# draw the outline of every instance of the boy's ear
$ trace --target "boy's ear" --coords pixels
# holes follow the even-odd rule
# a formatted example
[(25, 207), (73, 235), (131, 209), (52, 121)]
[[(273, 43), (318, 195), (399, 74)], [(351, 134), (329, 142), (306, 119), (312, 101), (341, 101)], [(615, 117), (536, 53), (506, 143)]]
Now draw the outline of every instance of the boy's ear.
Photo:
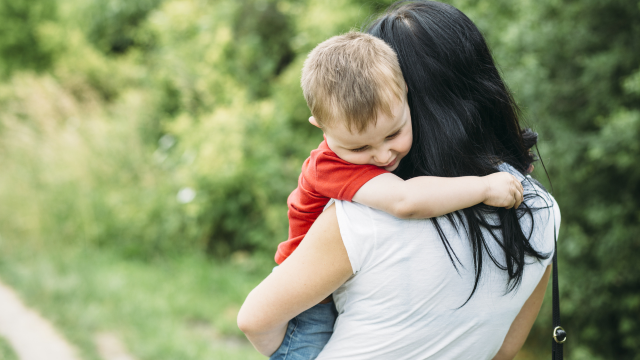
[(321, 127), (313, 116), (312, 115), (309, 119), (309, 122), (313, 125), (319, 128), (321, 128)]

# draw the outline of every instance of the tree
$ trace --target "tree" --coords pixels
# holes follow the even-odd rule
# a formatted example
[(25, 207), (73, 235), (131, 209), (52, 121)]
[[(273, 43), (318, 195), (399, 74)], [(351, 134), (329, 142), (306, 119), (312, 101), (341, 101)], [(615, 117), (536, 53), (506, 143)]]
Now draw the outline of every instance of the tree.
[[(551, 178), (553, 191), (562, 211), (562, 224), (559, 242), (560, 273), (563, 316), (570, 337), (566, 347), (575, 359), (640, 358), (640, 263), (636, 260), (640, 247), (640, 169), (634, 160), (640, 157), (640, 7), (639, 1), (617, 0), (608, 1), (588, 0), (578, 2), (550, 1), (515, 2), (510, 7), (516, 16), (510, 19), (511, 25), (496, 29), (486, 28), (499, 61), (528, 118), (540, 134), (540, 149)], [(547, 340), (550, 327), (547, 322), (544, 333)], [(536, 175), (545, 177), (538, 165)]]
[(52, 61), (52, 51), (40, 40), (39, 27), (43, 22), (55, 20), (56, 4), (53, 0), (5, 0), (0, 3), (0, 74), (5, 76), (18, 69), (44, 70), (50, 66)]

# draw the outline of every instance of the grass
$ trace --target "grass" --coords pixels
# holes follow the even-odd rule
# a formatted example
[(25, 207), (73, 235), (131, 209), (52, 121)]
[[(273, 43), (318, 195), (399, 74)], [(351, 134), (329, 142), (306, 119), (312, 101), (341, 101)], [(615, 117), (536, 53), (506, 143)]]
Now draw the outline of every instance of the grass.
[(4, 338), (0, 337), (0, 360), (18, 360), (17, 356), (9, 344)]
[[(129, 352), (139, 360), (243, 359), (266, 359), (255, 351), (236, 327), (237, 312), (246, 294), (270, 272), (271, 263), (237, 252), (230, 261), (222, 262), (212, 260), (197, 254), (147, 262), (128, 260), (106, 250), (53, 249), (37, 250), (31, 245), (0, 242), (0, 278), (18, 292), (26, 303), (52, 322), (70, 342), (76, 346), (84, 360), (100, 360), (95, 339), (98, 334), (113, 334), (124, 342)], [(547, 342), (537, 341), (539, 337), (532, 334), (524, 348), (515, 359), (521, 360), (538, 359), (548, 356), (550, 350)], [(10, 346), (0, 337), (0, 360), (18, 360)]]
[[(43, 251), (35, 251), (26, 247), (7, 246), (3, 241), (0, 245), (0, 277), (17, 291), (26, 303), (52, 322), (70, 342), (76, 345), (84, 359), (100, 360), (95, 343), (96, 334), (108, 332), (114, 334), (122, 340), (130, 353), (140, 360), (240, 359), (247, 360), (265, 358), (252, 348), (236, 327), (237, 312), (246, 295), (269, 271), (268, 265), (241, 254), (236, 255), (233, 262), (216, 262), (199, 255), (186, 255), (172, 259), (144, 262), (124, 259), (106, 251), (62, 249)], [(7, 352), (0, 342), (0, 351)]]

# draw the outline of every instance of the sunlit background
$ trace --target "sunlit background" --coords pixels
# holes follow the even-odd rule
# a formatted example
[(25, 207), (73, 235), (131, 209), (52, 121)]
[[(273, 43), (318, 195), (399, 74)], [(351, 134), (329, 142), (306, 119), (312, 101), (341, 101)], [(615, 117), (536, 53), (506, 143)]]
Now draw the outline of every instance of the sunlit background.
[[(286, 197), (295, 187), (302, 162), (323, 138), (321, 133), (306, 122), (309, 114), (298, 83), (304, 57), (315, 45), (331, 36), (362, 27), (372, 15), (384, 9), (391, 1), (363, 0), (64, 0), (0, 0), (0, 279), (30, 307), (42, 315), (77, 352), (79, 360), (114, 360), (116, 351), (138, 360), (263, 359), (246, 341), (234, 323), (239, 307), (247, 294), (271, 269), (276, 245), (287, 237)], [(482, 29), (529, 125), (540, 133), (540, 152), (562, 212), (559, 252), (563, 323), (569, 334), (565, 349), (568, 359), (640, 359), (640, 79), (640, 2), (636, 0), (451, 0)], [(550, 357), (551, 315), (549, 298), (518, 360)], [(0, 359), (18, 360), (13, 344), (0, 334)], [(535, 176), (549, 186), (541, 163), (536, 163)]]

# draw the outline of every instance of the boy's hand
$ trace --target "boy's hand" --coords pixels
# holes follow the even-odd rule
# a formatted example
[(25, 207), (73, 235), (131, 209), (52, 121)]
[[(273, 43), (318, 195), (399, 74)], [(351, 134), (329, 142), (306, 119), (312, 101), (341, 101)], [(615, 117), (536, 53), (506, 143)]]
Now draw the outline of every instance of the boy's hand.
[(503, 207), (509, 209), (513, 207), (518, 208), (523, 200), (523, 188), (521, 183), (512, 175), (506, 172), (498, 172), (481, 178), (485, 183), (486, 190), (484, 204), (496, 207)]

